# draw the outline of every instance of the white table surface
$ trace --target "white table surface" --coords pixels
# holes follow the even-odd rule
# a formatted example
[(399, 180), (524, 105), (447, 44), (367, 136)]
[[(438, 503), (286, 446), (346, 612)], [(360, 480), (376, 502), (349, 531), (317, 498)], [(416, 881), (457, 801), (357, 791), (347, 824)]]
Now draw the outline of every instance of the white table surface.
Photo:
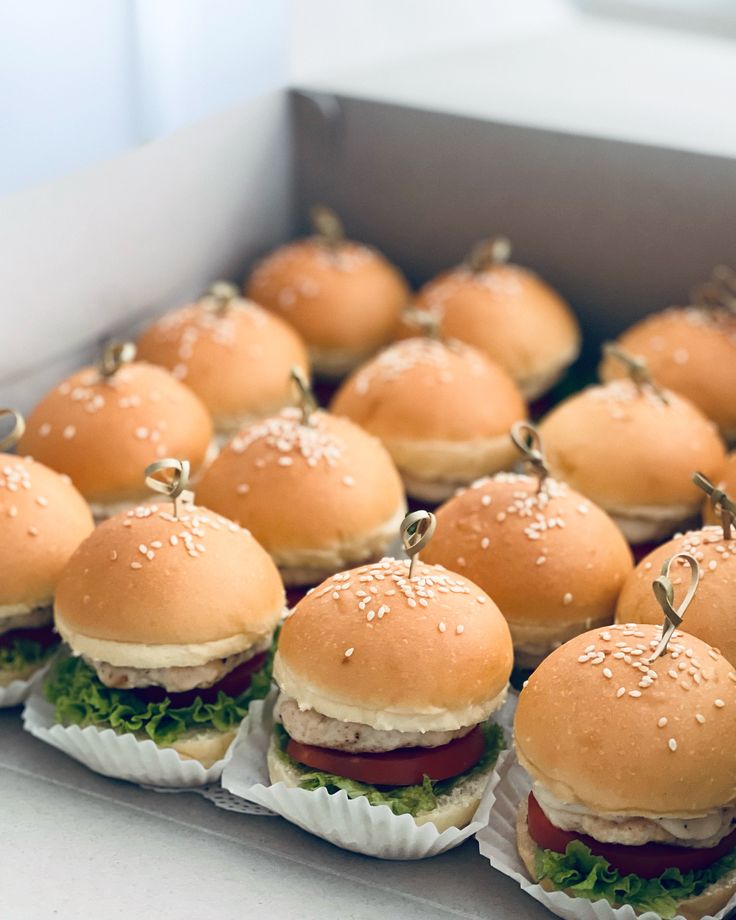
[(97, 775), (22, 731), (19, 710), (0, 710), (0, 794), (2, 821), (0, 856), (0, 916), (5, 920), (109, 920), (113, 918), (171, 920), (223, 920), (254, 917), (256, 908), (269, 920), (283, 918), (429, 920), (451, 917), (542, 920), (552, 915), (522, 894), (513, 882), (490, 868), (473, 839), (455, 851), (422, 862), (404, 863), (381, 861), (342, 851), (274, 817), (241, 815), (223, 811), (195, 793), (161, 794)]

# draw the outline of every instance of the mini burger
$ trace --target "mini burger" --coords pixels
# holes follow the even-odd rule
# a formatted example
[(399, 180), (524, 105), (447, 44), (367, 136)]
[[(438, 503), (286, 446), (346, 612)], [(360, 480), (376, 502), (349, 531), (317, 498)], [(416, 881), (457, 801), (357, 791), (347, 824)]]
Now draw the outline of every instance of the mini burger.
[[(647, 363), (655, 379), (662, 385), (686, 397), (717, 425), (727, 443), (736, 443), (736, 400), (732, 397), (736, 389), (736, 274), (722, 267), (715, 270), (713, 281), (695, 290), (694, 305), (671, 308), (648, 316), (623, 333), (617, 343), (631, 353), (641, 356)], [(625, 373), (619, 363), (609, 358), (602, 363), (600, 370), (601, 379), (607, 382)]]
[[(58, 646), (59, 640), (53, 629), (52, 607), (55, 590), (64, 565), (82, 540), (93, 530), (94, 524), (87, 504), (66, 478), (30, 458), (0, 452), (0, 612), (0, 705), (3, 704), (4, 689), (17, 681), (27, 682), (49, 659)], [(20, 702), (21, 696), (13, 695), (12, 704)]]
[(177, 379), (185, 382), (200, 398), (212, 415), (217, 432), (222, 435), (232, 435), (245, 424), (277, 412), (291, 402), (289, 371), (295, 365), (308, 374), (308, 360), (306, 348), (294, 329), (276, 315), (241, 297), (233, 286), (220, 282), (212, 287), (211, 292), (198, 301), (168, 313), (144, 331), (138, 340), (138, 354), (141, 359), (167, 368)]
[(107, 347), (99, 367), (87, 367), (73, 374), (44, 397), (29, 416), (25, 433), (19, 444), (19, 451), (30, 455), (54, 469), (68, 475), (90, 505), (96, 519), (101, 520), (148, 498), (140, 472), (151, 462), (171, 454), (189, 457), (194, 472), (204, 463), (213, 435), (212, 423), (206, 408), (195, 394), (162, 368), (134, 360), (135, 348), (129, 343)]
[(333, 413), (349, 418), (382, 441), (402, 474), (408, 494), (429, 502), (440, 502), (480, 477), (512, 466), (516, 453), (508, 437), (508, 429), (515, 422), (527, 417), (527, 408), (517, 387), (507, 372), (476, 349), (458, 342), (443, 342), (426, 336), (399, 341), (390, 346), (354, 373), (340, 388), (331, 406)]
[(224, 756), (252, 700), (265, 697), (270, 687), (270, 652), (273, 636), (285, 606), (283, 586), (273, 562), (248, 532), (209, 510), (182, 503), (177, 515), (167, 506), (152, 504), (121, 513), (103, 523), (81, 544), (61, 575), (56, 594), (54, 623), (73, 653), (53, 669), (44, 692), (55, 708), (56, 723), (133, 734), (209, 767)]
[(564, 401), (543, 419), (540, 430), (552, 474), (562, 479), (600, 506), (612, 517), (632, 545), (666, 538), (679, 528), (698, 519), (701, 505), (701, 494), (691, 481), (692, 470), (701, 470), (710, 478), (716, 477), (724, 462), (724, 448), (714, 425), (688, 400), (668, 390), (660, 390), (647, 383), (623, 378), (601, 386), (592, 386)]
[(535, 668), (550, 651), (580, 632), (612, 622), (618, 595), (633, 565), (631, 553), (619, 529), (604, 511), (562, 482), (546, 477), (541, 485), (536, 477), (502, 472), (493, 478), (480, 480), (437, 509), (437, 532), (424, 554), (425, 560), (461, 572), (491, 596), (508, 622), (513, 640), (516, 667), (523, 669)]
[(335, 575), (301, 600), (282, 628), (273, 673), (280, 690), (268, 763), (270, 781), (307, 790), (345, 791), (350, 799), (364, 795), (371, 805), (387, 805), (395, 815), (411, 815), (418, 825), (433, 822), (439, 831), (466, 825), (472, 818), (503, 742), (502, 730), (489, 719), (504, 701), (513, 658), (508, 626), (493, 601), (474, 584), (439, 567), (417, 563), (410, 578), (408, 562), (387, 559)]
[[(440, 275), (422, 288), (414, 301), (417, 309), (434, 314), (439, 321), (441, 334), (448, 339), (456, 339), (475, 347), (511, 374), (526, 400), (536, 399), (552, 387), (579, 355), (581, 337), (578, 324), (568, 304), (550, 287), (529, 269), (509, 263), (510, 245), (506, 238), (498, 237), (478, 243), (463, 264)], [(406, 326), (402, 333), (411, 334)]]
[(284, 410), (281, 414), (246, 427), (226, 446), (205, 473), (196, 489), (198, 501), (248, 528), (274, 559), (287, 586), (313, 585), (342, 568), (380, 558), (394, 539), (407, 508), (401, 480), (392, 460), (379, 441), (345, 419), (304, 407)]
[(532, 675), (519, 698), (514, 730), (518, 760), (532, 777), (532, 792), (519, 808), (516, 845), (530, 875), (546, 889), (593, 901), (605, 900), (617, 907), (628, 905), (638, 914), (650, 911), (662, 918), (681, 916), (694, 920), (717, 913), (736, 890), (736, 675), (731, 664), (706, 642), (675, 630), (663, 655), (652, 658), (662, 636), (660, 627), (628, 623), (595, 630), (576, 637), (551, 654)]
[(370, 356), (390, 340), (400, 314), (411, 296), (408, 285), (399, 271), (372, 247), (345, 239), (337, 216), (322, 207), (313, 211), (314, 235), (281, 247), (264, 258), (255, 268), (246, 286), (247, 296), (287, 320), (307, 343), (312, 364), (316, 373), (327, 378), (339, 378)]

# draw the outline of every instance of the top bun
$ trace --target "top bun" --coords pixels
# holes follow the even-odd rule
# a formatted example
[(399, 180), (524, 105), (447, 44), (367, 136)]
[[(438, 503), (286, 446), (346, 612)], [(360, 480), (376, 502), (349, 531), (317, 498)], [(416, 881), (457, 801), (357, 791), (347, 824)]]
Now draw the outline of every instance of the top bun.
[(580, 332), (576, 319), (565, 301), (550, 287), (529, 270), (513, 264), (494, 264), (479, 272), (464, 264), (438, 276), (424, 286), (417, 295), (415, 307), (436, 313), (443, 337), (460, 340), (476, 347), (509, 372), (527, 400), (534, 399), (550, 388), (578, 355), (580, 348)]
[[(736, 440), (736, 402), (732, 395), (736, 390), (736, 314), (724, 309), (707, 309), (692, 306), (681, 308), (672, 308), (649, 316), (633, 326), (618, 339), (618, 344), (628, 352), (644, 358), (654, 379), (691, 400), (702, 412), (716, 423), (727, 441)], [(601, 379), (607, 381), (624, 375), (625, 371), (616, 359), (606, 357), (600, 367)]]
[(153, 668), (199, 665), (245, 651), (270, 636), (285, 608), (284, 588), (273, 562), (250, 534), (233, 523), (205, 509), (181, 503), (177, 519), (171, 506), (149, 505), (121, 513), (101, 524), (79, 547), (67, 565), (57, 586), (55, 616), (57, 628), (74, 652), (118, 666)]
[(254, 424), (237, 434), (206, 471), (197, 488), (197, 500), (249, 528), (262, 545), (272, 554), (289, 584), (312, 584), (346, 565), (380, 556), (395, 538), (406, 509), (401, 479), (381, 443), (347, 420), (317, 410), (305, 425), (299, 409), (286, 409), (278, 416)]
[(388, 559), (335, 575), (301, 600), (283, 626), (274, 665), (274, 678), (284, 694), (297, 700), (298, 704), (332, 718), (365, 724), (380, 730), (418, 731), (451, 730), (483, 721), (503, 700), (512, 665), (512, 648), (508, 628), (497, 606), (473, 583), (440, 567), (416, 562), (414, 578), (408, 578), (408, 562)]
[(607, 510), (614, 511), (644, 506), (684, 507), (686, 516), (699, 508), (702, 494), (691, 480), (692, 471), (699, 470), (714, 479), (724, 462), (724, 449), (714, 425), (686, 399), (667, 391), (667, 404), (648, 387), (641, 391), (631, 380), (622, 379), (603, 386), (592, 386), (564, 401), (544, 418), (539, 429), (551, 471)]
[[(654, 550), (641, 560), (634, 571), (627, 578), (617, 604), (616, 619), (620, 622), (629, 621), (657, 624), (662, 622), (662, 611), (652, 591), (652, 581), (659, 574), (663, 564), (669, 557), (681, 552), (688, 552), (698, 560), (701, 579), (698, 588), (688, 608), (685, 620), (689, 633), (716, 647), (736, 668), (736, 632), (733, 625), (736, 620), (736, 533), (732, 532), (732, 539), (725, 540), (721, 526), (709, 526), (677, 536)], [(676, 588), (677, 593), (684, 592), (684, 588)]]
[(197, 396), (165, 370), (142, 362), (122, 366), (112, 377), (104, 378), (95, 367), (87, 367), (75, 373), (47, 394), (30, 414), (25, 432), (18, 445), (19, 452), (30, 454), (60, 472), (67, 473), (88, 502), (107, 503), (137, 500), (148, 495), (144, 483), (144, 469), (159, 457), (174, 456), (187, 458), (194, 472), (203, 463), (213, 432), (209, 414)]
[(330, 247), (318, 238), (309, 238), (281, 247), (261, 261), (252, 273), (246, 288), (248, 297), (285, 317), (297, 329), (308, 345), (315, 370), (329, 376), (341, 376), (377, 350), (389, 340), (399, 316), (410, 296), (409, 288), (400, 272), (375, 250), (359, 243), (343, 240)]
[[(718, 476), (715, 481), (718, 488), (725, 492), (732, 500), (736, 500), (736, 452), (733, 452), (727, 456)], [(720, 520), (720, 516), (716, 511), (710, 499), (706, 498), (703, 507), (703, 519), (705, 524), (717, 524)]]
[(216, 309), (217, 301), (211, 296), (168, 313), (143, 332), (138, 341), (138, 353), (141, 359), (166, 367), (177, 379), (182, 380), (199, 396), (212, 415), (218, 430), (233, 431), (248, 421), (276, 412), (292, 401), (289, 372), (296, 365), (307, 375), (309, 366), (306, 347), (294, 330), (277, 316), (250, 301), (236, 297), (228, 300), (220, 312)]
[(648, 625), (620, 625), (597, 629), (570, 640), (542, 662), (520, 694), (515, 720), (515, 741), (519, 760), (531, 775), (560, 801), (581, 805), (597, 814), (690, 818), (733, 803), (736, 798), (736, 762), (731, 741), (736, 735), (736, 676), (731, 665), (705, 642), (678, 631), (674, 633), (666, 652), (651, 663), (646, 660), (661, 638), (661, 628)]
[(536, 477), (502, 473), (462, 491), (437, 510), (437, 532), (423, 554), (423, 559), (460, 571), (491, 595), (509, 622), (515, 639), (522, 643), (531, 626), (554, 635), (559, 626), (577, 624), (584, 629), (594, 623), (611, 622), (619, 590), (633, 565), (631, 553), (619, 529), (603, 511), (565, 484), (548, 478), (540, 492)]
[(0, 592), (0, 614), (22, 614), (51, 603), (60, 573), (79, 543), (93, 530), (94, 524), (89, 508), (81, 496), (66, 478), (30, 458), (0, 453)]

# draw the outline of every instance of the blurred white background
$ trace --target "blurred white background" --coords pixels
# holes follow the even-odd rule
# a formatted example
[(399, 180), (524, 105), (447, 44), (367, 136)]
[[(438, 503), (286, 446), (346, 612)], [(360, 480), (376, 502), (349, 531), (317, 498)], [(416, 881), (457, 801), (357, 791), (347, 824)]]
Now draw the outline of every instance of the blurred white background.
[[(407, 100), (426, 105), (452, 91), (445, 104), (462, 110), (467, 95), (469, 113), (477, 112), (478, 67), (496, 66), (509, 77), (503, 91), (505, 105), (488, 110), (490, 116), (536, 121), (569, 114), (569, 128), (602, 132), (618, 119), (633, 119), (637, 139), (650, 139), (646, 128), (669, 115), (686, 141), (688, 133), (706, 137), (705, 149), (719, 149), (719, 136), (709, 141), (709, 106), (721, 105), (733, 70), (733, 42), (726, 36), (736, 23), (733, 0), (491, 0), (63, 0), (0, 0), (0, 196), (54, 178), (158, 137), (249, 97), (290, 84), (341, 85), (362, 92), (374, 85), (384, 96), (407, 89)], [(612, 26), (603, 31), (574, 32), (590, 9), (682, 29), (663, 42), (661, 35), (636, 39)], [(690, 65), (688, 83), (692, 115), (683, 118), (681, 92), (671, 82)], [(432, 86), (433, 61), (445, 61), (445, 70)], [(500, 85), (492, 71), (487, 71), (490, 83), (488, 96)], [(722, 37), (697, 37), (698, 30), (716, 32)]]

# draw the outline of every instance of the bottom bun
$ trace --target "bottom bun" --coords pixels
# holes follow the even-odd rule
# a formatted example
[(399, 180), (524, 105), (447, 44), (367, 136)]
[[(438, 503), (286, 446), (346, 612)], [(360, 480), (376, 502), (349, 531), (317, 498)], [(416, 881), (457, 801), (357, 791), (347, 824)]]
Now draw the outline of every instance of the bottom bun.
[[(736, 891), (736, 868), (705, 889), (700, 895), (680, 901), (677, 906), (677, 915), (690, 920), (700, 920), (704, 917), (710, 917), (725, 907)], [(525, 797), (518, 808), (516, 826), (517, 850), (531, 878), (536, 881), (535, 857), (538, 847), (529, 834), (527, 819), (528, 815), (528, 801)], [(559, 890), (548, 879), (538, 880), (539, 885), (547, 891)]]
[(170, 747), (182, 758), (186, 760), (195, 760), (207, 769), (224, 758), (237, 733), (237, 730), (223, 731), (212, 729), (211, 730), (192, 733), (181, 738), (171, 745), (159, 745), (159, 747)]
[(614, 521), (630, 544), (637, 545), (667, 539), (676, 531), (689, 529), (697, 526), (699, 509), (697, 505), (664, 506), (650, 506), (604, 507), (604, 509)]
[[(469, 824), (479, 805), (484, 791), (496, 764), (491, 764), (487, 769), (458, 782), (450, 793), (439, 797), (438, 804), (433, 810), (414, 817), (415, 823), (419, 826), (432, 822), (440, 833), (451, 827), (462, 828)], [(298, 788), (302, 775), (299, 769), (287, 763), (277, 754), (275, 738), (271, 738), (267, 756), (268, 773), (272, 784), (281, 783), (292, 788)]]

